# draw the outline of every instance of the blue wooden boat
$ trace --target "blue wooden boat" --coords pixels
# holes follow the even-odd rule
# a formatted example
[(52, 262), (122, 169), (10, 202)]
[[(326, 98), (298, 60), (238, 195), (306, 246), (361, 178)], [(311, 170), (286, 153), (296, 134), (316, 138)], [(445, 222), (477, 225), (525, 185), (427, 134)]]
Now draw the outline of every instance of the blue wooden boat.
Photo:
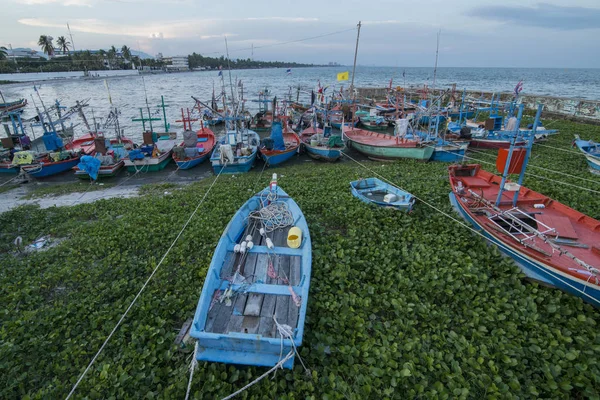
[[(298, 205), (277, 184), (270, 186), (252, 197), (237, 211), (223, 233), (214, 253), (204, 284), (191, 328), (190, 335), (198, 340), (197, 360), (259, 366), (273, 366), (302, 344), (311, 273), (311, 241), (307, 223)], [(263, 235), (260, 230), (269, 231), (273, 226), (250, 216), (269, 204), (287, 207), (291, 215), (288, 221), (302, 232), (295, 238), (300, 247), (290, 248), (287, 243), (294, 245), (294, 239), (288, 235), (290, 227), (276, 229)], [(288, 326), (292, 337), (281, 335), (277, 324)], [(294, 356), (282, 364), (286, 368), (293, 368)]]
[(21, 169), (30, 175), (37, 178), (42, 178), (58, 174), (70, 170), (78, 164), (80, 159), (79, 155), (74, 155), (73, 153), (72, 158), (61, 161), (53, 161), (47, 157), (39, 160), (35, 163), (21, 166)]
[(266, 145), (267, 141), (264, 140), (259, 150), (262, 157), (268, 166), (275, 166), (287, 161), (297, 154), (301, 143), (300, 139), (296, 133), (292, 131), (283, 132), (282, 122), (278, 121), (274, 121), (272, 124), (269, 145)]
[(576, 134), (574, 143), (577, 147), (585, 156), (588, 164), (590, 168), (590, 172), (600, 174), (600, 143), (594, 142), (590, 140), (589, 141), (583, 140)]
[(437, 138), (435, 143), (435, 147), (434, 152), (432, 156), (431, 161), (447, 162), (460, 162), (464, 160), (467, 149), (469, 145), (469, 142), (454, 142), (445, 140), (441, 138)]
[(407, 192), (401, 190), (376, 178), (368, 178), (355, 181), (350, 183), (352, 194), (363, 202), (385, 207), (392, 208), (407, 212), (411, 211), (416, 200), (414, 196)]
[(9, 162), (5, 163), (0, 163), (0, 174), (14, 174), (18, 173), (20, 169), (18, 166), (14, 166)]
[[(246, 129), (236, 131), (230, 130), (219, 140), (210, 158), (214, 172), (217, 174), (222, 172), (226, 174), (243, 173), (248, 172), (253, 166), (257, 155), (260, 139), (257, 133), (251, 130)], [(239, 142), (241, 146), (239, 156), (236, 150)]]

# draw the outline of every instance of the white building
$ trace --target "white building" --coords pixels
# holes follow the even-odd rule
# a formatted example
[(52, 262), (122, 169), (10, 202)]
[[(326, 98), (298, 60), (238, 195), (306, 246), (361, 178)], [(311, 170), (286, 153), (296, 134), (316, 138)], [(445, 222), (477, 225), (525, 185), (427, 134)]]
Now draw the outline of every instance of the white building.
[(169, 71), (189, 71), (188, 56), (175, 56), (171, 57), (163, 57), (162, 60), (166, 65), (166, 69)]

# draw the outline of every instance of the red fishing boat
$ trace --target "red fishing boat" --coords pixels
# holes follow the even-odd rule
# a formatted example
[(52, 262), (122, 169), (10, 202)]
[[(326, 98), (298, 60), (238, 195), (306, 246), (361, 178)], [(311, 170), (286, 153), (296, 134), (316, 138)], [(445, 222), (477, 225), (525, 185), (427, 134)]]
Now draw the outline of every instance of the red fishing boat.
[[(525, 157), (516, 156), (514, 142), (506, 157), (499, 157), (498, 165), (504, 171), (501, 177), (481, 169), (480, 164), (449, 166), (449, 176), (451, 188), (450, 201), (456, 210), (491, 242), (499, 247), (501, 251), (513, 258), (526, 275), (533, 279), (556, 287), (573, 294), (596, 306), (600, 306), (600, 222), (544, 195), (522, 186), (526, 166), (530, 157), (533, 135), (526, 147)], [(518, 183), (508, 181), (507, 176), (520, 170)], [(542, 113), (539, 107), (536, 123)]]
[(181, 109), (182, 115), (182, 119), (175, 122), (183, 122), (184, 126), (184, 132), (183, 134), (184, 140), (179, 147), (174, 147), (172, 156), (179, 169), (187, 170), (201, 163), (211, 155), (215, 145), (215, 136), (212, 130), (204, 126), (201, 120), (201, 128), (196, 132), (192, 132), (191, 121), (197, 121), (197, 119), (191, 119), (189, 108), (187, 111), (187, 118), (185, 117), (183, 108)]

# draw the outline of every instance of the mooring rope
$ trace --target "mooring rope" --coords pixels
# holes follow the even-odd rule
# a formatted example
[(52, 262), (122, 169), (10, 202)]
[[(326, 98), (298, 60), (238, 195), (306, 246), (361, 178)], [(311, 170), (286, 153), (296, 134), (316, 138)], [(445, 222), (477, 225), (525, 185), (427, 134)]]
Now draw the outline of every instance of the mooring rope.
[(193, 218), (222, 173), (223, 169), (221, 170), (207, 190), (202, 198), (168, 249), (134, 298), (117, 323), (83, 372), (79, 377), (77, 381), (65, 399), (70, 399), (81, 382), (89, 370), (119, 327), (129, 312), (151, 280), (181, 236)]
[[(457, 219), (426, 201), (413, 194), (412, 195), (419, 201), (455, 222), (473, 232), (487, 241), (491, 241), (484, 234), (463, 222)], [(561, 282), (575, 291), (590, 299), (593, 303), (598, 301), (594, 297), (579, 289), (563, 279), (557, 274), (548, 269), (544, 270), (555, 279)], [(390, 184), (408, 193), (407, 191), (396, 185), (391, 181), (375, 171), (356, 160), (342, 151), (342, 154), (362, 167), (371, 172)], [(510, 252), (514, 253), (516, 252), (505, 245), (503, 246)]]

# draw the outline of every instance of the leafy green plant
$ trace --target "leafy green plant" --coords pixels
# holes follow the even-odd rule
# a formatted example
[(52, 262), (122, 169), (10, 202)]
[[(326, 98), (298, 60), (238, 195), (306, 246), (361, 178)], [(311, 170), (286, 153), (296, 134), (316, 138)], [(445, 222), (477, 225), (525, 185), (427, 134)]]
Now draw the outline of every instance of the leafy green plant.
[[(600, 384), (598, 310), (563, 292), (528, 282), (515, 264), (465, 228), (419, 202), (411, 215), (373, 207), (352, 198), (348, 182), (373, 174), (348, 160), (336, 164), (306, 163), (278, 168), (279, 184), (298, 202), (308, 220), (313, 246), (313, 270), (304, 341), (299, 353), (312, 372), (307, 376), (301, 367), (278, 372), (274, 379), (266, 379), (244, 392), (239, 398), (326, 399), (413, 398), (598, 398)], [(212, 182), (211, 178), (173, 190), (172, 186), (147, 187), (139, 198), (99, 200), (95, 203), (41, 210), (34, 206), (21, 207), (0, 215), (0, 321), (0, 398), (64, 398), (118, 320)], [(271, 174), (256, 171), (243, 175), (221, 176), (173, 250), (79, 387), (76, 396), (90, 398), (183, 398), (187, 387), (189, 355), (178, 351), (173, 341), (183, 323), (193, 315), (214, 248), (231, 217), (256, 188), (267, 187)], [(448, 200), (447, 164), (404, 161), (388, 164), (365, 161), (370, 168), (447, 213), (453, 213)], [(554, 149), (569, 149), (572, 133), (579, 132), (582, 137), (600, 140), (600, 128), (566, 122), (556, 122), (562, 133), (534, 149), (533, 164), (592, 179), (581, 156)], [(193, 398), (222, 398), (257, 378), (265, 369), (200, 362), (191, 385)], [(556, 182), (563, 181), (597, 190), (595, 183), (539, 170), (535, 173), (552, 179), (527, 178), (526, 185), (595, 217), (600, 216), (600, 202), (593, 195)], [(50, 250), (23, 256), (13, 253), (12, 242), (18, 234), (27, 242), (45, 234), (69, 238)], [(478, 154), (472, 156), (493, 161), (493, 155)]]

